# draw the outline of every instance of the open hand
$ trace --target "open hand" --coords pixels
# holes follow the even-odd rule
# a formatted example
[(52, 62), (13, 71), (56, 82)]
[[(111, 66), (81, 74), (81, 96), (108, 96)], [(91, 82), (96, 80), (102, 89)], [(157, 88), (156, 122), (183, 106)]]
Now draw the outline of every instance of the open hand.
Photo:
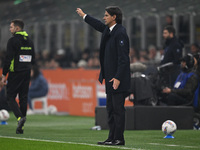
[(6, 78), (7, 77), (4, 76), (0, 77), (0, 87), (4, 87), (2, 86), (6, 85)]
[(108, 82), (113, 82), (113, 89), (116, 90), (117, 90), (120, 84), (120, 81), (117, 79), (113, 78)]

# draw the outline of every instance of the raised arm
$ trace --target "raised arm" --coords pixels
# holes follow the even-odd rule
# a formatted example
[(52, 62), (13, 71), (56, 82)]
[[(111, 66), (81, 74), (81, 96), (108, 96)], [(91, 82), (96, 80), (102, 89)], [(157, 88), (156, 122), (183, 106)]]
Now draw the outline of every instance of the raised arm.
[(106, 25), (99, 20), (96, 19), (88, 15), (82, 11), (83, 10), (79, 8), (78, 7), (76, 11), (78, 15), (79, 13), (79, 16), (83, 17), (83, 18), (85, 21), (87, 23), (93, 27), (95, 29), (100, 32), (103, 32), (105, 30), (106, 26)]

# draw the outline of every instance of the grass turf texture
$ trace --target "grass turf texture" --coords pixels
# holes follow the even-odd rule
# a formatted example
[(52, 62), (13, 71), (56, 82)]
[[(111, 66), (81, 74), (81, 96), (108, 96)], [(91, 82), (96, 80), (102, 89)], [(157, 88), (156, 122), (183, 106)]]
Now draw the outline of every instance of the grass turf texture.
[(126, 145), (124, 146), (111, 147), (107, 146), (102, 146), (96, 145), (97, 141), (102, 141), (106, 139), (108, 134), (108, 130), (104, 130), (98, 131), (89, 129), (94, 126), (95, 122), (94, 118), (90, 117), (63, 116), (48, 116), (38, 115), (28, 116), (25, 125), (25, 130), (23, 135), (19, 135), (15, 134), (15, 132), (17, 125), (16, 119), (11, 112), (11, 116), (8, 121), (8, 125), (0, 125), (0, 149), (13, 150), (17, 149), (24, 150), (36, 150), (34, 149), (41, 150), (84, 150), (82, 149), (91, 150), (99, 150), (132, 149), (137, 150), (141, 149), (146, 150), (191, 150), (189, 149), (196, 150), (200, 149), (200, 131), (192, 130), (177, 130), (174, 135), (175, 139), (163, 139), (164, 135), (161, 130), (145, 130), (141, 131), (137, 130), (134, 131), (128, 130), (125, 131), (125, 135)]

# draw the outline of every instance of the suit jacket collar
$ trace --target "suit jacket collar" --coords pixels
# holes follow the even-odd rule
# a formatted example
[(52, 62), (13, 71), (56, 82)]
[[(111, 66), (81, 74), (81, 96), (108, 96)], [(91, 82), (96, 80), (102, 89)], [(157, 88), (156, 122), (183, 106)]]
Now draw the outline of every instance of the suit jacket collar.
[(116, 24), (112, 31), (111, 31), (110, 35), (113, 35), (118, 28), (122, 26), (121, 24)]
[(113, 29), (117, 24), (117, 23), (113, 25), (109, 28), (111, 32)]
[(108, 31), (110, 31), (108, 26), (106, 27), (102, 35), (100, 47), (100, 51), (101, 49), (100, 54), (103, 53), (101, 51), (103, 51), (104, 51), (106, 42), (106, 40), (116, 32), (116, 30), (122, 26), (121, 24), (116, 24), (112, 31), (110, 32)]

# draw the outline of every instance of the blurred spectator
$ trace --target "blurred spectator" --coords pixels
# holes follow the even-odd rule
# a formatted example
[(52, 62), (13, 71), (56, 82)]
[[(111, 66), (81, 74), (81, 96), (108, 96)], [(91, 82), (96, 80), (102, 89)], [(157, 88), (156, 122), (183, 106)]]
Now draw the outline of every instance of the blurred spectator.
[(148, 48), (148, 58), (151, 60), (155, 60), (155, 59), (157, 52), (156, 47), (154, 45), (150, 45)]
[(148, 57), (147, 51), (145, 50), (140, 50), (139, 52), (139, 56), (143, 56)]
[(87, 64), (88, 69), (89, 68), (93, 68), (94, 62), (94, 58), (89, 58)]
[(99, 58), (99, 49), (95, 50), (93, 53), (93, 57), (95, 57)]
[(100, 66), (99, 58), (95, 57), (91, 57), (88, 59), (87, 66), (89, 68), (94, 68), (92, 69), (96, 68), (99, 68)]
[(56, 56), (55, 57), (55, 61), (58, 62), (60, 67), (62, 68), (66, 68), (70, 67), (70, 63), (73, 58), (73, 57), (69, 49), (59, 49), (57, 52)]
[(146, 50), (142, 50), (140, 51), (139, 52), (139, 62), (145, 63), (148, 62), (149, 58), (148, 60), (148, 55)]
[(130, 48), (129, 55), (130, 59), (130, 63), (133, 63), (135, 61), (134, 58), (135, 56), (136, 58), (136, 52), (134, 48), (132, 48), (134, 47)]
[(173, 25), (173, 19), (171, 15), (168, 15), (165, 17), (166, 25)]
[(31, 70), (31, 83), (28, 94), (28, 99), (29, 109), (27, 113), (28, 114), (30, 114), (34, 112), (31, 102), (31, 99), (35, 98), (40, 97), (46, 96), (48, 92), (48, 84), (46, 80), (40, 71), (38, 66), (36, 65), (34, 65)]
[(51, 60), (46, 62), (45, 67), (47, 69), (54, 69), (59, 68), (59, 64), (53, 57)]
[(160, 50), (159, 48), (160, 57), (159, 57), (161, 61), (161, 57), (164, 55), (164, 51), (165, 52), (163, 48), (161, 48)]
[(42, 53), (42, 59), (45, 63), (45, 61), (49, 61), (51, 59), (51, 55), (49, 51), (47, 50), (43, 50)]
[(148, 56), (144, 55), (140, 55), (139, 60), (139, 62), (143, 63), (147, 63), (149, 61)]
[(88, 61), (89, 57), (90, 51), (89, 49), (85, 49), (82, 54), (81, 56), (81, 60), (83, 60)]
[[(83, 68), (87, 68), (87, 62), (89, 59), (90, 50), (89, 49), (85, 49), (81, 55), (81, 59), (78, 61), (77, 66), (78, 68), (82, 67)], [(90, 61), (91, 61), (91, 60), (90, 59)]]
[(161, 58), (160, 53), (160, 52), (155, 49), (157, 48), (153, 45), (150, 45), (148, 48), (148, 55), (149, 63), (154, 64), (158, 64), (160, 61), (160, 56)]
[(176, 38), (175, 33), (175, 28), (172, 26), (166, 26), (163, 31), (163, 36), (165, 40), (164, 50), (165, 50), (163, 58), (161, 62), (161, 64), (164, 64), (169, 62), (173, 62), (174, 65), (179, 65), (180, 63), (180, 59), (182, 56), (182, 49), (184, 45), (183, 44), (180, 40)]
[(80, 68), (87, 68), (87, 61), (82, 59), (77, 63), (77, 67)]
[(138, 62), (139, 60), (137, 56), (134, 56), (130, 59), (132, 59), (131, 62), (132, 63)]
[(191, 43), (190, 50), (190, 51), (193, 55), (199, 53), (200, 51), (200, 45), (199, 47), (198, 43), (193, 43), (192, 45)]
[(43, 68), (48, 68), (48, 63), (51, 59), (51, 55), (49, 51), (47, 50), (43, 50), (41, 55), (43, 56), (41, 56), (42, 66), (39, 67)]
[(77, 68), (77, 65), (75, 61), (71, 61), (70, 63), (70, 67), (73, 68)]
[[(172, 89), (167, 87), (163, 89), (163, 93), (167, 93), (168, 94), (164, 100), (164, 102), (168, 104), (169, 105), (183, 105), (188, 104), (192, 105), (193, 103), (193, 99), (194, 101), (197, 100), (198, 102), (199, 85), (199, 81), (198, 76), (196, 72), (193, 72), (194, 60), (193, 56), (191, 54), (187, 54), (186, 56), (182, 58), (181, 63), (181, 69), (182, 71), (177, 78), (173, 88)], [(196, 96), (198, 97), (195, 97)], [(195, 99), (196, 98), (198, 99)]]
[(98, 57), (94, 57), (93, 59), (94, 63), (93, 68), (100, 68), (100, 62)]
[(182, 56), (182, 49), (184, 45), (183, 44), (180, 40), (176, 38), (175, 33), (175, 28), (172, 26), (166, 26), (163, 31), (163, 36), (165, 40), (164, 50), (164, 54), (161, 59), (161, 65), (169, 63), (173, 63), (173, 67), (171, 68), (170, 72), (166, 72), (165, 79), (166, 77), (165, 82), (166, 80), (169, 87), (173, 87), (173, 85), (176, 79), (180, 72), (180, 59)]
[(35, 55), (35, 60), (40, 68), (43, 68), (44, 64), (42, 57), (41, 52), (36, 52)]
[(65, 57), (66, 53), (64, 49), (59, 49), (59, 51), (58, 49), (55, 57), (54, 57), (56, 62), (58, 62), (59, 66), (62, 68), (66, 68), (68, 66), (67, 61)]

